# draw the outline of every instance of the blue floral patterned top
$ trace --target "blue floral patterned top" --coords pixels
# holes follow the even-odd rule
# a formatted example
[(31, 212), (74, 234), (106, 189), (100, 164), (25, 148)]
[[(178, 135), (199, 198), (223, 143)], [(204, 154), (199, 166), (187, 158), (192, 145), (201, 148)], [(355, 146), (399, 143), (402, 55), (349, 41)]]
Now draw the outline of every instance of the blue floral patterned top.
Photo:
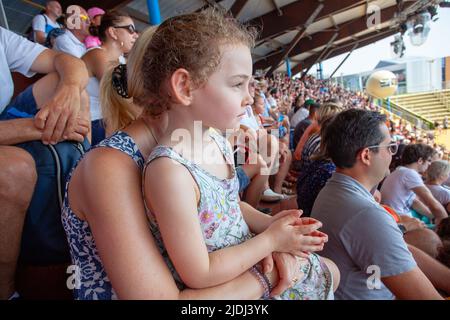
[[(80, 220), (73, 212), (70, 206), (68, 199), (67, 187), (73, 172), (69, 176), (66, 186), (64, 204), (62, 210), (62, 221), (68, 240), (72, 261), (76, 268), (75, 276), (79, 276), (79, 281), (75, 281), (74, 298), (80, 300), (105, 300), (118, 299), (108, 278), (99, 255), (92, 233), (87, 221)], [(123, 152), (131, 157), (142, 172), (144, 165), (144, 159), (136, 144), (130, 136), (124, 132), (119, 132), (104, 140), (93, 148), (106, 147), (115, 149)]]

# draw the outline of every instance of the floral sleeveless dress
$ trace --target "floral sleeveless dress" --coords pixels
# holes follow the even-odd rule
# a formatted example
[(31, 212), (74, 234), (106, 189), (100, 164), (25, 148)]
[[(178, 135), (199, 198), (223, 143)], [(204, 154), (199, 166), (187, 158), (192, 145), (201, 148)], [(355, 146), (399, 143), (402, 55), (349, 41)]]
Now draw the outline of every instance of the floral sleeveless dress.
[[(92, 232), (87, 221), (80, 220), (74, 213), (69, 205), (67, 190), (68, 182), (66, 186), (64, 203), (62, 210), (62, 221), (68, 240), (72, 262), (75, 267), (73, 275), (77, 277), (79, 281), (74, 281), (74, 297), (78, 300), (116, 300), (117, 296), (106, 273), (98, 252)], [(126, 154), (133, 159), (140, 170), (143, 170), (145, 161), (138, 147), (132, 138), (124, 132), (119, 131), (111, 137), (104, 140), (94, 147), (93, 149), (101, 147), (113, 148)], [(70, 181), (73, 171), (72, 171), (69, 177), (68, 181)]]
[[(220, 179), (212, 175), (196, 164), (184, 158), (170, 147), (159, 146), (154, 149), (146, 163), (145, 168), (154, 160), (163, 157), (169, 158), (183, 165), (190, 173), (197, 183), (200, 193), (200, 199), (198, 207), (198, 218), (203, 234), (205, 243), (209, 252), (240, 244), (253, 236), (241, 213), (238, 194), (239, 184), (233, 165), (229, 166), (234, 170), (231, 179)], [(322, 300), (334, 298), (332, 276), (324, 262), (315, 254), (310, 254), (309, 258), (304, 260), (301, 270), (304, 276), (295, 286), (287, 290), (274, 299), (289, 300)], [(163, 244), (162, 237), (153, 214), (148, 211), (150, 225), (160, 251), (173, 274), (179, 288), (183, 290), (185, 286), (176, 271)], [(218, 145), (228, 164), (233, 164), (231, 149), (227, 141), (217, 133), (210, 133), (211, 137)]]

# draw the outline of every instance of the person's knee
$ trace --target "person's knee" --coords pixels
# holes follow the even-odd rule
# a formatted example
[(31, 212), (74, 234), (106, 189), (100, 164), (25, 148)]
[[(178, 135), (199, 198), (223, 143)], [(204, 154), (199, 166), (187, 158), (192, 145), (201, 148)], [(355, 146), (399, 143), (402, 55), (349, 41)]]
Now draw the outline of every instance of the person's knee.
[(268, 173), (268, 169), (267, 165), (265, 161), (261, 155), (255, 155), (255, 159), (250, 159), (249, 163), (245, 164), (241, 166), (243, 170), (250, 179), (252, 179), (257, 176), (260, 175), (267, 175)]
[(33, 192), (37, 177), (35, 163), (31, 155), (27, 152), (19, 148), (13, 147), (1, 147), (0, 158), (0, 199), (15, 201), (19, 203), (29, 201)]
[(337, 289), (340, 283), (340, 273), (339, 269), (335, 263), (331, 260), (327, 258), (321, 257), (321, 258), (328, 268), (332, 276), (333, 280), (333, 291), (335, 292)]
[(258, 155), (257, 159), (257, 163), (259, 171), (259, 175), (269, 175), (269, 168), (266, 162), (262, 156), (260, 155)]

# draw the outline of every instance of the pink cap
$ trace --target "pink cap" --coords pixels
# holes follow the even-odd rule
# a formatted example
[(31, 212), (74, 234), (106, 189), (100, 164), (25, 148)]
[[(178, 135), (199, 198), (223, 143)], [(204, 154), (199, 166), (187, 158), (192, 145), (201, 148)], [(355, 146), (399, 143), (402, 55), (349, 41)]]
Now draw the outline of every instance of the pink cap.
[(87, 12), (90, 19), (94, 19), (97, 15), (104, 15), (105, 13), (106, 12), (102, 9), (97, 7), (91, 7)]

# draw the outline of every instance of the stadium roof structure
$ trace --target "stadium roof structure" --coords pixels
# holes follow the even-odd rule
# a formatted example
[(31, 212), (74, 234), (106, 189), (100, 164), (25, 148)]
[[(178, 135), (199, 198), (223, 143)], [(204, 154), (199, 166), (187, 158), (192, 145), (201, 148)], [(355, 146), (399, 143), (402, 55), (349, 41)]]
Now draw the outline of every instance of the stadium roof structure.
[[(411, 16), (434, 4), (448, 5), (445, 1), (403, 0), (262, 0), (164, 0), (159, 2), (162, 20), (181, 14), (196, 11), (209, 6), (221, 6), (242, 22), (260, 27), (261, 32), (256, 46), (252, 52), (255, 71), (259, 70), (269, 75), (277, 71), (286, 71), (286, 66), (284, 62), (288, 57), (293, 75), (301, 72), (305, 73), (317, 63), (344, 53), (349, 52), (390, 36), (399, 32), (402, 24)], [(106, 0), (101, 2), (101, 6), (105, 9), (117, 9), (127, 12), (135, 21), (138, 29), (142, 30), (149, 23), (147, 0)], [(85, 0), (82, 5), (87, 8), (97, 5), (99, 0)], [(63, 5), (69, 4), (73, 0), (62, 0)]]

